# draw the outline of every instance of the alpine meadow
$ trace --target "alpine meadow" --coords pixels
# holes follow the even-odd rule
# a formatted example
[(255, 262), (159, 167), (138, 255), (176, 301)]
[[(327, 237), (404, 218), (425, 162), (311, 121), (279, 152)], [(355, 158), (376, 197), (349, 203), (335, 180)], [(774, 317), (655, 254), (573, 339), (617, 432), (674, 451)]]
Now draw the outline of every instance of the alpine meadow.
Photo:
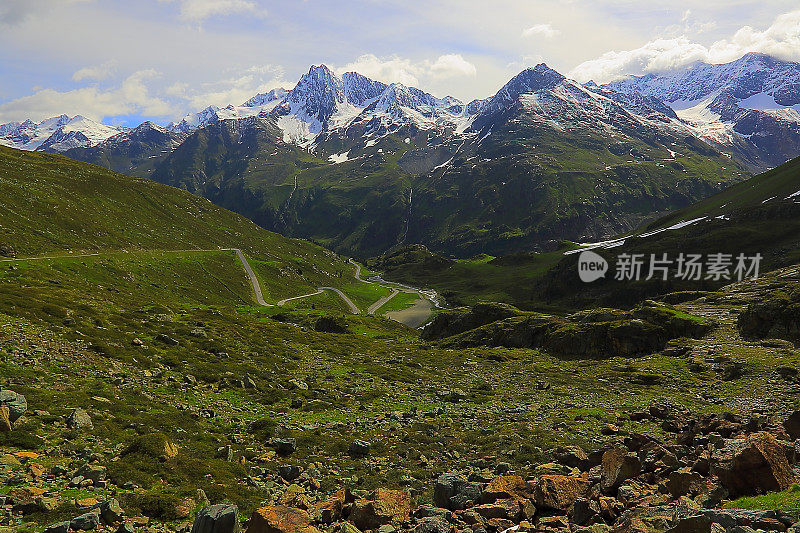
[(0, 533), (719, 533), (800, 532), (800, 11), (791, 0), (697, 2), (511, 0), (411, 3), (394, 0), (139, 0), (0, 0), (0, 441)]

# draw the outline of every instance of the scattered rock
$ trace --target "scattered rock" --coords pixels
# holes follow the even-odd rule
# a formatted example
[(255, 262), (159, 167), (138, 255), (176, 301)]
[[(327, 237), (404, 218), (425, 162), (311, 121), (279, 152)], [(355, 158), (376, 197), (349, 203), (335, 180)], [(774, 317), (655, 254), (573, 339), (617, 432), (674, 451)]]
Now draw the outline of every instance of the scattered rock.
[(90, 416), (83, 408), (77, 408), (72, 411), (66, 420), (67, 427), (74, 429), (93, 429), (93, 424)]
[(567, 511), (573, 504), (578, 496), (582, 495), (586, 489), (586, 482), (574, 477), (559, 475), (543, 475), (533, 483), (533, 499), (537, 508), (550, 510)]
[(532, 486), (519, 475), (502, 475), (494, 478), (486, 487), (483, 491), (481, 500), (485, 503), (490, 503), (499, 499), (503, 499), (526, 500), (531, 498), (532, 494)]
[(372, 530), (384, 524), (400, 524), (409, 520), (410, 510), (410, 494), (406, 491), (380, 488), (374, 491), (370, 500), (359, 500), (355, 502), (349, 519), (361, 530)]
[(8, 432), (12, 431), (12, 424), (10, 419), (10, 415), (8, 407), (4, 406), (0, 406), (0, 431), (4, 432)]
[(238, 509), (235, 505), (223, 504), (209, 506), (204, 508), (197, 513), (190, 533), (239, 533), (240, 529)]
[(98, 527), (100, 523), (100, 515), (97, 510), (93, 510), (72, 519), (70, 523), (70, 529), (77, 531), (89, 531)]
[(44, 533), (68, 533), (70, 529), (70, 521), (66, 521), (50, 525), (44, 529)]
[(462, 510), (467, 508), (471, 504), (477, 504), (481, 498), (482, 488), (479, 483), (469, 481), (463, 475), (456, 473), (445, 473), (437, 478), (434, 488), (434, 504), (439, 507), (451, 510)]
[(360, 457), (368, 455), (370, 450), (371, 444), (366, 441), (357, 439), (350, 444), (348, 450), (349, 454), (353, 456)]
[(615, 490), (626, 480), (636, 476), (641, 472), (641, 463), (637, 455), (633, 453), (629, 453), (627, 449), (623, 447), (617, 447), (606, 451), (602, 457), (601, 488), (604, 492), (609, 493)]
[(274, 447), (277, 453), (285, 456), (294, 453), (297, 449), (296, 439), (292, 438), (273, 438), (270, 443), (272, 447)]
[(725, 439), (722, 448), (714, 450), (710, 460), (712, 472), (718, 476), (721, 484), (730, 494), (732, 498), (745, 495), (784, 490), (797, 480), (788, 462), (784, 446), (773, 436), (765, 432), (759, 432), (740, 439)]
[(414, 533), (450, 533), (451, 527), (449, 523), (439, 518), (435, 518), (434, 517), (421, 519), (414, 529)]
[(156, 335), (155, 340), (171, 346), (176, 346), (180, 344), (179, 341), (165, 334), (160, 334)]
[(246, 533), (319, 533), (318, 529), (312, 525), (312, 518), (305, 510), (279, 505), (276, 506), (267, 506), (257, 509), (252, 515), (247, 528)]
[(8, 414), (11, 423), (15, 422), (19, 418), (24, 415), (27, 410), (27, 401), (24, 395), (20, 394), (8, 389), (0, 390), (0, 407), (7, 407), (9, 412)]

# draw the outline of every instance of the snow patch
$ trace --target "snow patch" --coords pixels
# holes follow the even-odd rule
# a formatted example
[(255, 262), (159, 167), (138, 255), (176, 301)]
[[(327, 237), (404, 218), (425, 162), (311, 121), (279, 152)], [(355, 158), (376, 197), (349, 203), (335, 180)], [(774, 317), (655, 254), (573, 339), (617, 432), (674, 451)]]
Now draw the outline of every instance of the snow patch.
[(337, 164), (345, 162), (349, 160), (348, 156), (349, 152), (350, 151), (347, 151), (340, 154), (333, 154), (328, 157), (328, 161), (332, 163)]

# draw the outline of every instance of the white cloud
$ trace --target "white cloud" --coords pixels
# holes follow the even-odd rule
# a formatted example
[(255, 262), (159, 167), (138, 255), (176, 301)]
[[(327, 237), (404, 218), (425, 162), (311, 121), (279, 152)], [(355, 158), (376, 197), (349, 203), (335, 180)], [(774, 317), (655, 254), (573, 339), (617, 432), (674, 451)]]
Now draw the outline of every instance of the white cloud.
[(749, 26), (741, 27), (730, 39), (721, 39), (708, 46), (692, 41), (685, 35), (668, 39), (662, 38), (651, 41), (637, 49), (607, 52), (595, 59), (583, 62), (570, 72), (570, 76), (580, 81), (593, 80), (600, 83), (616, 80), (630, 74), (637, 75), (684, 66), (695, 61), (702, 61), (712, 63), (723, 63), (733, 61), (750, 52), (761, 52), (788, 60), (800, 60), (800, 9), (778, 16), (770, 27), (763, 31), (758, 31)]
[(264, 65), (255, 66), (230, 74), (228, 77), (216, 82), (200, 84), (198, 88), (192, 88), (188, 83), (176, 83), (166, 89), (166, 94), (184, 100), (192, 109), (198, 109), (213, 105), (224, 107), (231, 104), (239, 105), (257, 94), (286, 85), (283, 79), (283, 69), (277, 66)]
[(522, 33), (522, 37), (543, 37), (549, 39), (558, 36), (561, 32), (549, 23), (542, 24), (537, 24), (526, 29)]
[(50, 11), (53, 7), (60, 6), (68, 6), (72, 4), (93, 2), (95, 0), (3, 0), (0, 3), (0, 25), (12, 26), (20, 23), (24, 21), (30, 16), (36, 13)]
[(399, 83), (412, 86), (419, 86), (421, 78), (429, 77), (436, 78), (448, 78), (462, 76), (476, 76), (477, 72), (475, 65), (466, 60), (459, 54), (444, 54), (433, 60), (414, 61), (396, 56), (385, 58), (380, 58), (373, 54), (365, 54), (341, 68), (335, 69), (340, 73), (350, 71), (355, 71), (373, 79), (388, 83)]
[(361, 56), (354, 61), (337, 70), (340, 73), (351, 71), (358, 72), (370, 78), (388, 83), (401, 83), (407, 85), (415, 86), (420, 83), (415, 73), (419, 70), (414, 66), (410, 60), (400, 58), (396, 56), (388, 59), (380, 59), (376, 56), (372, 54), (366, 54)]
[(444, 77), (459, 76), (476, 76), (477, 72), (476, 66), (467, 61), (459, 54), (446, 54), (438, 57), (434, 62), (430, 63), (424, 62), (422, 67), (428, 69), (436, 76)]
[(154, 70), (143, 70), (135, 73), (124, 80), (119, 87), (105, 91), (95, 87), (85, 87), (69, 91), (57, 91), (53, 89), (42, 89), (30, 95), (0, 105), (0, 122), (19, 121), (27, 119), (40, 120), (64, 113), (72, 115), (80, 114), (99, 121), (105, 118), (137, 113), (148, 116), (161, 116), (172, 115), (175, 111), (173, 107), (165, 101), (150, 94), (146, 81), (159, 76)]
[(101, 81), (110, 77), (113, 73), (115, 69), (115, 65), (114, 62), (107, 62), (101, 65), (86, 67), (75, 72), (72, 77), (72, 80), (77, 82), (85, 80), (90, 80)]
[[(180, 15), (182, 20), (199, 23), (208, 18), (219, 15), (230, 15), (236, 13), (247, 13), (259, 16), (266, 16), (266, 11), (259, 7), (255, 2), (248, 0), (178, 0), (180, 3)], [(159, 0), (162, 2), (172, 2), (176, 0)]]

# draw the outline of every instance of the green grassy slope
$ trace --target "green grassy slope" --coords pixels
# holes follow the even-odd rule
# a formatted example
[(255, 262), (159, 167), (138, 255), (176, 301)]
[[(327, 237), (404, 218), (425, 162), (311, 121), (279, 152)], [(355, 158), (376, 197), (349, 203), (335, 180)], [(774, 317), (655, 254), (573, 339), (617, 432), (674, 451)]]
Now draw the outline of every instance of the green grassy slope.
[(671, 225), (684, 220), (689, 220), (703, 216), (717, 216), (741, 209), (756, 207), (773, 200), (781, 200), (797, 192), (800, 188), (800, 157), (786, 163), (743, 182), (730, 187), (721, 192), (710, 197), (648, 224), (647, 229), (654, 229)]
[(0, 147), (0, 183), (3, 189), (3, 199), (0, 208), (0, 242), (13, 246), (20, 256), (31, 256), (58, 251), (90, 251), (106, 249), (175, 249), (237, 247), (253, 252), (280, 254), (324, 254), (321, 249), (306, 243), (291, 240), (263, 230), (244, 217), (213, 205), (208, 201), (180, 190), (154, 183), (149, 180), (129, 177), (60, 156), (26, 152)]
[[(163, 258), (154, 256), (138, 257), (141, 264), (137, 267), (135, 257), (108, 257), (107, 252), (154, 250), (215, 250), (221, 248), (241, 248), (249, 258), (257, 272), (267, 301), (273, 303), (281, 299), (310, 292), (319, 286), (333, 286), (350, 292), (358, 306), (366, 306), (388, 293), (388, 289), (359, 282), (353, 278), (354, 267), (336, 254), (303, 240), (290, 239), (263, 229), (244, 217), (214, 205), (207, 200), (184, 191), (143, 179), (129, 177), (60, 156), (25, 152), (0, 147), (0, 182), (4, 191), (0, 214), (0, 244), (7, 255), (13, 252), (19, 257), (99, 253), (113, 263), (118, 260), (126, 263), (117, 279), (98, 279), (99, 283), (109, 286), (139, 269), (157, 268)], [(227, 271), (215, 277), (210, 264), (221, 259), (213, 255), (183, 255), (183, 263), (171, 265), (199, 283), (215, 284), (232, 280), (245, 281), (243, 269), (231, 252), (223, 252)], [(244, 303), (253, 301), (246, 290), (236, 296)], [(191, 276), (187, 267), (193, 260), (195, 264)], [(104, 276), (114, 276), (110, 270)]]
[[(421, 243), (438, 253), (466, 258), (477, 253), (505, 254), (530, 250), (547, 240), (578, 239), (624, 232), (655, 216), (683, 207), (747, 176), (736, 164), (698, 140), (630, 126), (608, 135), (590, 127), (558, 132), (522, 107), (516, 107), (484, 137), (429, 138), (427, 131), (405, 129), (383, 137), (370, 146), (339, 138), (327, 138), (318, 144), (313, 154), (282, 142), (282, 133), (269, 119), (243, 124), (229, 120), (195, 132), (158, 166), (151, 179), (194, 192), (249, 217), (262, 226), (292, 236), (307, 238), (335, 250), (361, 257), (376, 256), (405, 243)], [(400, 160), (440, 153), (446, 154), (443, 165), (412, 173)], [(333, 164), (327, 156), (347, 152), (348, 161)]]
[(590, 284), (581, 283), (577, 274), (578, 254), (565, 256), (560, 252), (515, 255), (491, 259), (449, 260), (419, 248), (405, 249), (376, 259), (370, 265), (386, 272), (386, 278), (425, 285), (438, 290), (452, 305), (471, 304), (481, 300), (506, 302), (528, 310), (543, 309), (573, 310), (595, 305), (632, 305), (644, 298), (677, 291), (714, 291), (727, 280), (641, 280), (637, 282), (620, 282), (613, 280), (616, 257), (623, 253), (667, 255), (674, 260), (681, 253), (704, 254), (763, 254), (762, 272), (800, 262), (800, 206), (791, 195), (800, 190), (800, 158), (731, 187), (720, 193), (667, 216), (633, 233), (641, 233), (702, 217), (707, 219), (678, 229), (665, 231), (644, 237), (626, 235), (623, 246), (596, 251), (608, 259), (612, 271), (603, 279)]

